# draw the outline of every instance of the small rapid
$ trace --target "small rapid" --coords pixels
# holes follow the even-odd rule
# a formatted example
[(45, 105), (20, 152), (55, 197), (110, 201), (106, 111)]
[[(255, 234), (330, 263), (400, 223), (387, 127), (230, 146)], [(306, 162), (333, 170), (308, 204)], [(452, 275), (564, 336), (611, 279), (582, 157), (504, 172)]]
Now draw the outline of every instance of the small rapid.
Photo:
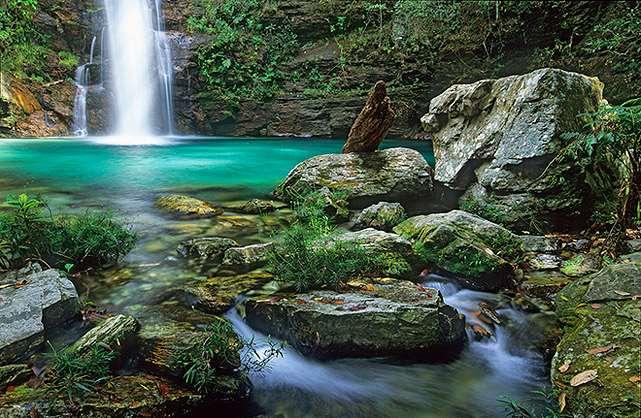
[[(385, 359), (345, 359), (330, 361), (319, 361), (303, 356), (291, 347), (284, 347), (281, 357), (272, 358), (266, 370), (252, 373), (250, 377), (254, 386), (254, 400), (260, 413), (279, 414), (285, 417), (425, 417), (447, 418), (500, 416), (504, 411), (499, 399), (507, 397), (532, 404), (537, 402), (532, 392), (547, 385), (544, 358), (530, 346), (538, 331), (532, 316), (510, 306), (507, 299), (500, 295), (464, 289), (442, 277), (430, 276), (424, 286), (438, 289), (448, 304), (457, 309), (467, 317), (469, 342), (461, 356), (452, 362), (441, 364), (414, 364)], [(256, 351), (245, 353), (257, 359), (263, 358), (271, 346), (267, 337), (249, 327), (233, 308), (227, 316), (241, 337), (254, 342)], [(473, 324), (492, 328), (477, 317), (480, 302), (494, 307), (503, 324), (491, 330), (491, 337), (478, 340), (471, 329)]]

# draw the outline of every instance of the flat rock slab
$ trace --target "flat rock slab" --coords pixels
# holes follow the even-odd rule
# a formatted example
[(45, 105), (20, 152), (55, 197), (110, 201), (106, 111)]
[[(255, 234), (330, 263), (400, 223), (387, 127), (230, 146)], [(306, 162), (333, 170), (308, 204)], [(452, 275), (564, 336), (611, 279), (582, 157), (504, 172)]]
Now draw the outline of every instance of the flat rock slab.
[(348, 282), (349, 290), (344, 292), (328, 291), (315, 291), (303, 294), (290, 294), (261, 299), (249, 299), (246, 305), (246, 318), (249, 324), (262, 332), (287, 341), (304, 354), (323, 358), (395, 356), (429, 359), (436, 359), (457, 354), (465, 340), (464, 319), (455, 309), (445, 304), (438, 290), (420, 286), (409, 282), (392, 279), (375, 279), (370, 282)]
[(19, 276), (9, 277), (0, 281), (0, 286), (7, 286), (0, 289), (0, 365), (16, 362), (27, 358), (39, 350), (44, 342), (46, 331), (62, 324), (77, 315), (79, 311), (78, 296), (74, 285), (58, 270), (51, 269)]

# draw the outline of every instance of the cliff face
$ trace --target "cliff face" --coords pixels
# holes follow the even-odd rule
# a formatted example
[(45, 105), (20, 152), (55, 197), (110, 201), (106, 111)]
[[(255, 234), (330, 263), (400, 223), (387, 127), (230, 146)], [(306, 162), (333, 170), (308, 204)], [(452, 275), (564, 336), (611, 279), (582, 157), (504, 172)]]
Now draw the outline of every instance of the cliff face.
[[(385, 80), (398, 114), (389, 136), (406, 138), (423, 137), (418, 118), (428, 111), (429, 101), (453, 84), (528, 72), (539, 67), (555, 67), (597, 76), (608, 86), (604, 97), (616, 102), (641, 94), (640, 80), (641, 59), (636, 49), (634, 16), (641, 17), (640, 7), (634, 2), (607, 3), (592, 1), (530, 2), (524, 5), (490, 2), (487, 10), (475, 10), (468, 4), (432, 5), (431, 10), (414, 1), (353, 1), (331, 0), (316, 2), (304, 0), (284, 0), (276, 2), (244, 2), (242, 7), (233, 0), (167, 0), (164, 6), (168, 29), (173, 31), (176, 63), (176, 105), (179, 129), (188, 134), (345, 137), (364, 102), (368, 91), (377, 80)], [(232, 36), (236, 45), (243, 45), (244, 37), (251, 38), (256, 52), (253, 56), (221, 38)], [(268, 83), (269, 95), (262, 94), (265, 85), (246, 80), (243, 71), (254, 80), (273, 73), (276, 81)], [(274, 44), (293, 37), (295, 47), (277, 49)], [(625, 41), (614, 41), (611, 35), (613, 29)]]
[[(641, 9), (637, 2), (560, 1), (510, 2), (435, 2), (429, 4), (412, 0), (281, 0), (277, 1), (239, 0), (164, 0), (163, 5), (168, 35), (172, 42), (175, 76), (175, 104), (177, 131), (184, 134), (223, 135), (346, 137), (372, 86), (379, 80), (385, 81), (397, 116), (389, 133), (390, 137), (411, 138), (424, 136), (418, 119), (428, 111), (429, 101), (451, 85), (521, 73), (542, 67), (556, 67), (599, 77), (606, 84), (605, 98), (615, 103), (641, 94), (641, 47), (637, 35), (640, 29)], [(46, 136), (70, 134), (75, 90), (73, 79), (76, 66), (87, 61), (92, 38), (101, 24), (102, 4), (101, 0), (39, 0), (34, 15), (26, 21), (33, 29), (27, 37), (38, 46), (35, 63), (37, 68), (21, 72), (21, 51), (0, 51), (3, 93), (0, 102), (0, 136)], [(109, 97), (97, 89), (87, 95), (89, 133), (104, 134), (109, 126)], [(34, 109), (25, 109), (20, 102), (38, 102)], [(14, 97), (8, 92), (30, 93), (27, 98)]]

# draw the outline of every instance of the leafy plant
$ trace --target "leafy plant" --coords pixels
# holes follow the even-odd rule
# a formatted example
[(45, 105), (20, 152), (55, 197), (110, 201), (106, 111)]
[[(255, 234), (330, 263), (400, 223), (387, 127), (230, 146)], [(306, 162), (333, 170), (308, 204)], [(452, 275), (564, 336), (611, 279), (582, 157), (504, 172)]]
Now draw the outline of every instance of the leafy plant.
[(567, 133), (563, 135), (568, 144), (562, 157), (580, 168), (592, 193), (595, 204), (593, 220), (598, 223), (627, 227), (641, 224), (641, 97), (616, 106), (604, 105), (597, 112), (579, 115), (585, 122), (584, 131)]
[(108, 379), (110, 374), (110, 365), (118, 355), (107, 346), (97, 344), (90, 349), (88, 353), (81, 355), (70, 349), (56, 350), (51, 345), (52, 351), (49, 357), (49, 362), (52, 373), (48, 382), (54, 389), (63, 393), (71, 400), (88, 393), (94, 390), (96, 385), (102, 383)]
[(110, 212), (86, 212), (82, 214), (65, 214), (53, 215), (42, 199), (23, 194), (16, 196), (8, 196), (7, 201), (10, 210), (0, 216), (0, 241), (5, 243), (3, 254), (12, 266), (18, 266), (30, 260), (40, 261), (59, 268), (78, 267), (99, 267), (116, 262), (133, 248), (137, 237), (128, 227), (124, 227)]
[(544, 405), (541, 410), (530, 407), (521, 402), (506, 396), (501, 397), (497, 400), (504, 408), (507, 417), (514, 418), (561, 418), (565, 416), (559, 409), (554, 391), (548, 390), (538, 390), (533, 392), (533, 394), (537, 401), (541, 401)]

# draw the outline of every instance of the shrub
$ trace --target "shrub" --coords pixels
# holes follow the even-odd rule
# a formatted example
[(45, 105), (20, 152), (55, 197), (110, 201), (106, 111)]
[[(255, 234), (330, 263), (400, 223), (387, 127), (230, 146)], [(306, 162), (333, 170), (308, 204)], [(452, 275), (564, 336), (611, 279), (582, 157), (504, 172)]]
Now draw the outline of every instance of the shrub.
[(110, 374), (110, 365), (118, 355), (107, 347), (100, 345), (95, 345), (87, 354), (80, 356), (74, 351), (70, 349), (56, 350), (52, 348), (49, 361), (51, 370), (51, 375), (47, 383), (55, 390), (63, 393), (71, 400), (94, 390), (95, 386), (107, 380)]
[(563, 136), (569, 143), (561, 157), (580, 167), (593, 196), (594, 206), (593, 219), (596, 223), (627, 227), (641, 224), (641, 98), (631, 100), (616, 106), (604, 105), (597, 112), (579, 115), (585, 122), (584, 131), (567, 133)]
[[(345, 280), (355, 277), (375, 274), (402, 275), (410, 270), (409, 264), (403, 259), (393, 254), (375, 252), (356, 244), (335, 239), (338, 234), (327, 213), (325, 204), (327, 196), (318, 192), (300, 195), (293, 205), (298, 219), (278, 237), (276, 245), (270, 252), (268, 265), (279, 281), (291, 284), (299, 291), (322, 288), (335, 288)], [(336, 193), (330, 193), (329, 200), (334, 201), (341, 200)]]
[(31, 197), (25, 194), (7, 197), (7, 204), (11, 210), (0, 217), (0, 242), (5, 242), (4, 247), (0, 247), (0, 260), (6, 259), (12, 267), (17, 267), (31, 260), (44, 262), (53, 267), (69, 269), (70, 265), (80, 268), (89, 267), (100, 267), (116, 262), (133, 248), (136, 238), (134, 233), (115, 219), (114, 215), (108, 212), (86, 212), (82, 214), (62, 214), (54, 216), (41, 199)]

